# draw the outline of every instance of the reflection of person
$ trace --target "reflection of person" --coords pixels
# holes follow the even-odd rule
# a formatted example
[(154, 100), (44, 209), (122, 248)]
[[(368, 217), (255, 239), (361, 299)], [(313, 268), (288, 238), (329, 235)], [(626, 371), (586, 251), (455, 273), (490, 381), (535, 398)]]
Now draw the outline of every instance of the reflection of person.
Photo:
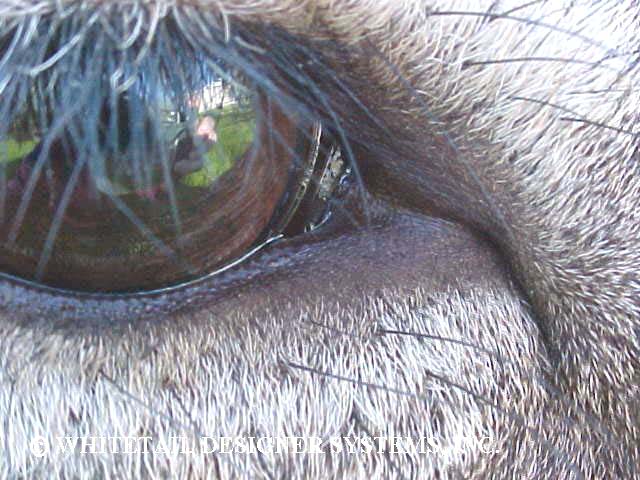
[[(197, 121), (194, 131), (186, 133), (179, 138), (169, 155), (169, 167), (173, 177), (178, 179), (203, 168), (207, 153), (217, 141), (216, 123), (214, 117), (206, 116)], [(64, 134), (63, 136), (52, 143), (49, 149), (46, 162), (38, 172), (36, 192), (48, 196), (49, 207), (55, 209), (73, 169), (75, 150)], [(96, 208), (104, 191), (96, 182), (85, 165), (76, 181), (76, 186), (68, 204), (68, 209), (80, 209), (91, 203)], [(9, 179), (6, 190), (9, 196), (19, 198), (24, 193), (43, 147), (44, 142), (40, 142), (34, 149), (21, 160), (12, 178)], [(132, 186), (127, 190), (138, 197), (154, 200), (167, 191), (165, 182), (161, 180), (157, 185), (147, 185), (143, 188)]]
[(173, 173), (180, 178), (197, 171), (203, 168), (206, 156), (205, 154), (210, 150), (217, 141), (217, 136), (215, 119), (209, 115), (199, 119), (195, 129), (195, 135), (188, 134), (181, 137), (177, 142), (171, 160)]

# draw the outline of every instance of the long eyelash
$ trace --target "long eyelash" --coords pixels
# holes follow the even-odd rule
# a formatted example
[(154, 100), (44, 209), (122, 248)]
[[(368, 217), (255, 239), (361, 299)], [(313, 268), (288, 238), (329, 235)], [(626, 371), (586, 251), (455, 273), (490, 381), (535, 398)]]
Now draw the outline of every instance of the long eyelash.
[[(134, 45), (130, 37), (126, 42), (127, 50), (114, 49), (112, 26), (108, 34), (101, 30), (89, 32), (85, 25), (80, 33), (68, 27), (64, 33), (53, 29), (54, 20), (46, 18), (40, 19), (39, 24), (47, 25), (41, 30), (49, 30), (39, 37), (32, 31), (18, 38), (25, 29), (22, 24), (4, 28), (0, 38), (10, 39), (10, 46), (6, 51), (2, 62), (9, 65), (4, 71), (1, 102), (3, 118), (9, 120), (24, 104), (31, 88), (38, 87), (38, 103), (45, 105), (55, 100), (53, 92), (58, 85), (66, 84), (64, 91), (68, 91), (71, 85), (82, 80), (87, 72), (86, 66), (106, 55), (103, 75), (108, 73), (111, 88), (120, 89), (129, 84), (137, 73), (142, 72), (153, 77), (153, 71), (161, 71), (157, 78), (150, 78), (147, 83), (165, 84), (168, 89), (175, 89), (182, 84), (184, 91), (207, 82), (212, 72), (233, 82), (233, 77), (221, 65), (214, 63), (211, 59), (224, 59), (227, 65), (239, 70), (284, 106), (310, 118), (317, 113), (301, 99), (305, 95), (285, 93), (275, 82), (282, 73), (274, 74), (276, 68), (289, 73), (289, 79), (297, 77), (304, 94), (308, 94), (308, 87), (316, 83), (296, 70), (291, 60), (279, 55), (277, 63), (273, 54), (266, 53), (266, 58), (256, 58), (258, 50), (263, 56), (266, 51), (247, 42), (237, 35), (226, 44), (219, 34), (219, 25), (212, 20), (212, 14), (183, 7), (154, 28), (153, 47), (146, 40), (142, 46)], [(63, 50), (67, 53), (75, 52), (76, 61), (70, 64), (58, 53)], [(40, 73), (44, 65), (50, 67), (37, 83), (33, 82), (34, 73)], [(103, 47), (91, 48), (89, 53), (83, 52), (82, 47), (94, 46), (93, 41), (102, 41)], [(308, 55), (321, 67), (317, 57), (308, 49), (297, 53)], [(44, 45), (56, 52), (45, 59)], [(64, 101), (58, 100), (58, 115), (64, 112)], [(192, 67), (206, 64), (208, 72), (199, 71)], [(326, 96), (322, 89), (318, 89), (318, 96)], [(273, 65), (258, 67), (270, 60)], [(126, 66), (133, 67), (127, 76)], [(209, 21), (204, 27), (202, 16)], [(356, 95), (350, 94), (352, 100), (357, 101)], [(77, 20), (73, 23), (83, 25), (83, 21)], [(376, 118), (369, 111), (368, 118)], [(155, 64), (144, 65), (155, 59)], [(104, 27), (105, 19), (98, 26)], [(101, 86), (96, 78), (96, 87)], [(84, 44), (79, 43), (82, 37)]]
[(36, 279), (41, 280), (49, 260), (57, 235), (62, 223), (67, 206), (71, 199), (74, 190), (78, 182), (82, 170), (86, 162), (86, 155), (82, 155), (77, 163), (73, 166), (73, 170), (65, 187), (54, 215), (52, 223), (47, 234), (42, 252), (39, 259), (35, 275)]

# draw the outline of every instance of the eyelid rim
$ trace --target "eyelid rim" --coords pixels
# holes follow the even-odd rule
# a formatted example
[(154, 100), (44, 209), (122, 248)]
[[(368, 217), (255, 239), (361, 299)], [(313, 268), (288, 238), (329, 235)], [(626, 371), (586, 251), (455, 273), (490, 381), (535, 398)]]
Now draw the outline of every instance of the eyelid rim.
[(293, 219), (306, 195), (317, 165), (323, 132), (322, 126), (320, 122), (315, 122), (311, 129), (310, 140), (310, 147), (303, 166), (299, 170), (298, 175), (293, 175), (290, 181), (289, 187), (293, 187), (298, 186), (296, 192), (283, 208), (279, 209), (285, 213), (277, 216), (280, 220), (272, 226), (272, 231), (278, 234), (285, 231)]
[(117, 292), (112, 293), (98, 292), (85, 292), (53, 287), (33, 281), (24, 279), (4, 272), (0, 272), (0, 278), (18, 285), (44, 293), (62, 295), (66, 297), (72, 297), (79, 300), (86, 299), (114, 299), (112, 300), (141, 298), (169, 294), (188, 288), (196, 286), (237, 267), (247, 261), (247, 260), (274, 243), (283, 238), (283, 235), (274, 235), (254, 247), (240, 257), (221, 267), (207, 274), (191, 280), (182, 283), (161, 288), (143, 291), (121, 293)]

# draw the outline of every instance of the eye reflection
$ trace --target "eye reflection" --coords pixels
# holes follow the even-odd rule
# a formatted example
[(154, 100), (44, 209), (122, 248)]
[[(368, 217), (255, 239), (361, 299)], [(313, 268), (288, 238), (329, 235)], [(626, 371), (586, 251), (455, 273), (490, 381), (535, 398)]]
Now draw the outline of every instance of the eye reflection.
[(124, 292), (157, 289), (200, 277), (236, 259), (256, 244), (266, 240), (286, 193), (295, 166), (308, 156), (310, 127), (262, 95), (241, 93), (218, 80), (181, 95), (160, 95), (152, 101), (133, 88), (124, 93), (104, 95), (97, 108), (82, 108), (59, 128), (55, 122), (58, 116), (43, 105), (30, 105), (17, 114), (5, 137), (0, 139), (0, 198), (2, 209), (0, 228), (0, 271), (53, 287), (88, 292)]

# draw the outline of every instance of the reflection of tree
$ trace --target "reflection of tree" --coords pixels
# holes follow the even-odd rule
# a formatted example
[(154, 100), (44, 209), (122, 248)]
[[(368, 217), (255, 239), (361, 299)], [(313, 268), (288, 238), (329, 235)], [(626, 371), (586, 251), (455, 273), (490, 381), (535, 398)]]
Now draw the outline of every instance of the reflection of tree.
[(238, 105), (244, 108), (250, 107), (252, 102), (251, 94), (242, 86), (223, 78), (217, 78), (217, 79), (197, 88), (187, 96), (186, 103), (187, 107), (201, 114), (216, 109), (220, 111), (229, 106)]
[(225, 94), (228, 87), (227, 81), (225, 79), (221, 79), (222, 90), (219, 103), (217, 107), (220, 110), (222, 110), (224, 106)]

